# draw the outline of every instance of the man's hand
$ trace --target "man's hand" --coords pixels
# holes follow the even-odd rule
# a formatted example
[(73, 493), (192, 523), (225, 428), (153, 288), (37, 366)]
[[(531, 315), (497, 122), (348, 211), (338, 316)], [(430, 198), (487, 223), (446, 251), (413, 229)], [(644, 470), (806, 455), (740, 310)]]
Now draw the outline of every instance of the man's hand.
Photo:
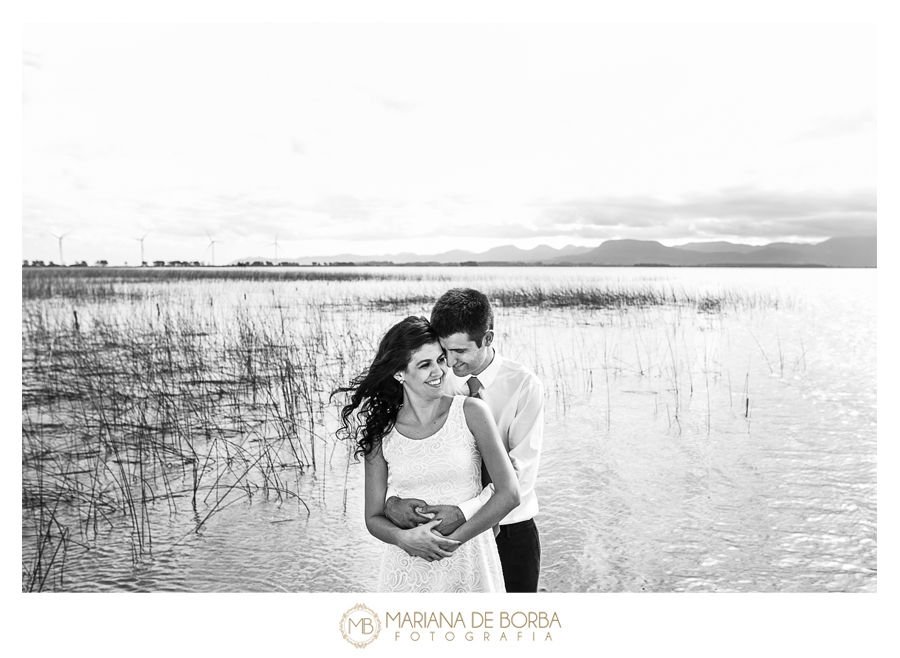
[(449, 535), (462, 525), (466, 520), (459, 507), (451, 505), (427, 505), (421, 506), (420, 510), (423, 514), (427, 514), (435, 520), (439, 520), (440, 524), (434, 530), (445, 536)]
[(385, 501), (384, 512), (386, 517), (399, 528), (404, 529), (411, 529), (434, 519), (433, 515), (420, 513), (419, 509), (428, 506), (425, 501), (417, 499), (402, 499), (396, 496), (392, 496)]

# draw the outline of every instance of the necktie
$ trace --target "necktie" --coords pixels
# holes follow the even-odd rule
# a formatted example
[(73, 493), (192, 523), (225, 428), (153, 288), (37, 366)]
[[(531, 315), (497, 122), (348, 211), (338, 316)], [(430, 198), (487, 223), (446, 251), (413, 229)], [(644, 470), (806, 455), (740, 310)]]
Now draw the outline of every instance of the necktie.
[(480, 393), (484, 387), (478, 378), (473, 376), (467, 380), (467, 384), (469, 389), (469, 397), (481, 397)]

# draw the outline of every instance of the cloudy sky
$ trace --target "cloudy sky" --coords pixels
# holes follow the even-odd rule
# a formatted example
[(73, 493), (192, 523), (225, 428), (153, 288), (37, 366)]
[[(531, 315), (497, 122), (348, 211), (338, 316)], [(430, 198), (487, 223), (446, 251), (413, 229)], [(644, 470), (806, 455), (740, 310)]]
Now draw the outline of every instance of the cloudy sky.
[(28, 25), (24, 32), (23, 75), (24, 174), (23, 259), (58, 260), (62, 233), (66, 261), (139, 262), (142, 235), (146, 260), (212, 260), (211, 235), (218, 265), (246, 255), (274, 257), (276, 235), (279, 257), (412, 251), (425, 254), (460, 248), (482, 251), (503, 244), (595, 245), (612, 238), (651, 239), (667, 244), (720, 239), (757, 244), (780, 240), (815, 241), (837, 235), (873, 235), (876, 227), (875, 28), (857, 25), (327, 25)]

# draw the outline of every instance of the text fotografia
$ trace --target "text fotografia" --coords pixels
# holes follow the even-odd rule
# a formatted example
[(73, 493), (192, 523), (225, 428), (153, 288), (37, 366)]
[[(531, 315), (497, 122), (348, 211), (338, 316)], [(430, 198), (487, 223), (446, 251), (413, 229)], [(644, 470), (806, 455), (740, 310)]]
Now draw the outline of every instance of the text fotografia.
[(498, 613), (492, 612), (472, 612), (467, 618), (462, 613), (386, 612), (385, 631), (392, 632), (394, 640), (428, 641), (553, 641), (551, 631), (562, 627), (557, 613), (538, 612), (504, 611)]

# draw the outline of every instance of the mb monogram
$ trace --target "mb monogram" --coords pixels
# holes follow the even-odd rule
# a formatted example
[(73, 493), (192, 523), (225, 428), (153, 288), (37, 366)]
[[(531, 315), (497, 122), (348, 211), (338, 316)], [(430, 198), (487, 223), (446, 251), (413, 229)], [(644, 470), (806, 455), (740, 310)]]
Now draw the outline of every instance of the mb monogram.
[(358, 604), (343, 614), (340, 624), (340, 629), (344, 639), (358, 648), (363, 648), (375, 640), (381, 630), (381, 621), (376, 613), (363, 604)]

